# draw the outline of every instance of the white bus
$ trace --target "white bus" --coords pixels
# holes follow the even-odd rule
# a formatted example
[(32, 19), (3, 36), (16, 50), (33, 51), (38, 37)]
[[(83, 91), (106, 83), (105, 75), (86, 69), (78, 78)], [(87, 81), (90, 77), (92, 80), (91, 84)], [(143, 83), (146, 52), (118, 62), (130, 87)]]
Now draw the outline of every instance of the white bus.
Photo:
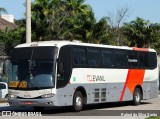
[(82, 110), (84, 104), (102, 103), (109, 102), (128, 101), (132, 101), (136, 105), (140, 104), (142, 99), (149, 99), (154, 98), (158, 96), (158, 75), (157, 56), (156, 51), (152, 49), (136, 48), (125, 47), (95, 44), (83, 43), (72, 42), (66, 41), (45, 41), (41, 42), (35, 42), (23, 44), (16, 46), (13, 51), (11, 57), (11, 69), (9, 85), (9, 104), (12, 106), (33, 106), (37, 110), (41, 110), (45, 107), (52, 106), (73, 106), (74, 110), (78, 111)]

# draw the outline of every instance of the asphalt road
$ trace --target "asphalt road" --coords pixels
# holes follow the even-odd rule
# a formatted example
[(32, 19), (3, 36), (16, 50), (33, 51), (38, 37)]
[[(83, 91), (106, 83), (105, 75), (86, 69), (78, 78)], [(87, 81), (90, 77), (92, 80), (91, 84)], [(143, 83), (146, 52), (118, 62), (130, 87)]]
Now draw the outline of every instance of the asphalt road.
[(158, 97), (153, 99), (147, 100), (142, 101), (141, 105), (136, 106), (132, 105), (133, 104), (129, 102), (125, 102), (119, 103), (121, 102), (115, 103), (106, 103), (100, 104), (88, 105), (84, 107), (83, 111), (79, 112), (73, 112), (71, 108), (72, 107), (66, 107), (50, 108), (46, 108), (43, 112), (39, 113), (36, 113), (32, 107), (10, 107), (8, 103), (0, 103), (0, 115), (2, 115), (2, 110), (5, 114), (7, 110), (9, 114), (10, 112), (16, 116), (15, 114), (34, 114), (32, 115), (29, 116), (33, 116), (35, 113), (35, 115), (40, 116), (38, 115), (47, 116), (86, 116), (126, 116), (155, 116), (159, 115), (160, 117), (160, 94)]

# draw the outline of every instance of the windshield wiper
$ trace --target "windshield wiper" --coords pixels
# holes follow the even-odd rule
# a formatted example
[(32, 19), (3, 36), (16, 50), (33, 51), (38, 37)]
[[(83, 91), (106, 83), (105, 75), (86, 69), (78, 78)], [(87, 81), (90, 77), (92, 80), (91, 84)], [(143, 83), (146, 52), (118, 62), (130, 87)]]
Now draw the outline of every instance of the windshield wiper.
[[(29, 62), (29, 81), (32, 85), (32, 83), (31, 79), (33, 79), (33, 76), (32, 71), (34, 67), (33, 68), (33, 60), (32, 59), (34, 51), (34, 49), (33, 47), (30, 60), (28, 60)], [(36, 83), (36, 87), (37, 85), (39, 89), (41, 89), (39, 83), (40, 82), (36, 80), (36, 81), (33, 82)], [(35, 65), (37, 63), (35, 62), (34, 62)], [(34, 87), (33, 84), (32, 86)]]

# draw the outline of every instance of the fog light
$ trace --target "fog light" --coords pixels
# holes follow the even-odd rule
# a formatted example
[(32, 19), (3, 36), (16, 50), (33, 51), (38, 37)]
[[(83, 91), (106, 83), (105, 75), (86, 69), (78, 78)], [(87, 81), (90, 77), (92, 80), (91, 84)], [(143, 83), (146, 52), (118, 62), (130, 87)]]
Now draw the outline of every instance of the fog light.
[(51, 102), (47, 102), (46, 104), (53, 104), (52, 100)]
[(46, 94), (41, 96), (43, 98), (49, 98), (54, 96), (56, 94), (51, 93), (50, 94)]
[(8, 97), (11, 98), (16, 98), (18, 96), (11, 94), (9, 94)]

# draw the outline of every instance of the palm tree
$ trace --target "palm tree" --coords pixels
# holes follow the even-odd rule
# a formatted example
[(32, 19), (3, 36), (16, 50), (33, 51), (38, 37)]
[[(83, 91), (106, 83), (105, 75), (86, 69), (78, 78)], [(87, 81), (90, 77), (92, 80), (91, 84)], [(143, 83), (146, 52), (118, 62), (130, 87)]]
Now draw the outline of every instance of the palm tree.
[(70, 34), (73, 34), (72, 37), (73, 35), (72, 39), (82, 40), (84, 42), (91, 42), (91, 41), (93, 38), (93, 29), (96, 22), (94, 15), (94, 14), (90, 5), (86, 4), (84, 4), (84, 0), (65, 0), (66, 4), (66, 9), (69, 15), (70, 21), (69, 25), (70, 24), (72, 24), (72, 29)]
[(3, 13), (7, 13), (7, 10), (4, 8), (0, 7), (0, 15)]
[(124, 30), (124, 34), (128, 39), (130, 42), (130, 46), (145, 47), (149, 45), (150, 37), (150, 35), (151, 29), (149, 28), (150, 22), (145, 20), (141, 18), (136, 18), (136, 20), (132, 21), (129, 23), (125, 23), (123, 28)]
[(45, 0), (43, 1), (39, 0), (35, 0), (32, 5), (32, 27), (33, 32), (32, 36), (34, 36), (34, 38), (32, 39), (39, 40), (48, 40), (52, 39), (63, 40), (80, 40), (84, 42), (97, 42), (95, 43), (107, 42), (106, 37), (106, 33), (107, 23), (105, 19), (100, 20), (97, 24), (95, 19), (94, 14), (90, 5), (86, 4), (84, 4), (84, 0)]
[(42, 40), (57, 39), (61, 40), (62, 39), (69, 39), (71, 40), (76, 39), (78, 40), (84, 38), (82, 39), (87, 39), (89, 38), (83, 37), (87, 35), (83, 32), (85, 31), (81, 31), (83, 28), (87, 28), (86, 32), (87, 31), (91, 29), (86, 26), (92, 26), (91, 24), (93, 20), (95, 22), (94, 16), (91, 8), (89, 5), (83, 4), (84, 0), (47, 0), (43, 1), (39, 0), (35, 0), (33, 4), (32, 5), (32, 28), (35, 38), (35, 40)]
[(39, 0), (35, 0), (32, 4), (32, 32), (33, 30), (32, 35), (32, 39), (38, 41), (45, 40), (45, 38), (43, 37), (48, 36), (48, 33), (47, 33), (49, 25), (48, 22), (49, 11), (51, 9), (49, 5), (51, 4), (49, 3), (53, 0), (43, 0), (45, 1)]

